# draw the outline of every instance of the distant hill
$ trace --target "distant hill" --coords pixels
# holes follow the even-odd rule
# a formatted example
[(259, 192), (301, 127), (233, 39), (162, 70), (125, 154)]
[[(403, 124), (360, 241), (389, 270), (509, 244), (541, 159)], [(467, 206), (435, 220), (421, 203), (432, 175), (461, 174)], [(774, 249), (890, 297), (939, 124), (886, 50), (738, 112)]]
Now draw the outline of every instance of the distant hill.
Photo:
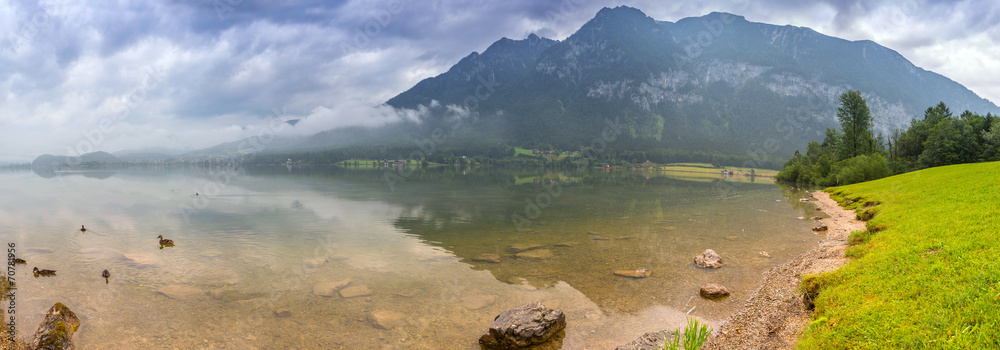
[(33, 168), (70, 168), (83, 167), (91, 165), (97, 165), (119, 163), (122, 161), (110, 153), (101, 151), (84, 154), (78, 157), (70, 156), (58, 156), (47, 154), (42, 155), (33, 160), (31, 164)]
[[(983, 114), (1000, 112), (998, 106), (942, 75), (915, 66), (898, 53), (871, 41), (849, 41), (821, 34), (808, 28), (749, 22), (741, 16), (719, 13), (672, 22), (656, 21), (638, 10), (624, 6), (604, 9), (563, 42), (531, 36), (523, 40), (500, 39), (481, 54), (472, 53), (443, 74), (426, 79), (386, 102), (393, 107), (407, 109), (445, 105), (472, 106), (476, 114), (463, 131), (490, 133), (507, 142), (520, 145), (547, 144), (570, 150), (590, 146), (612, 120), (626, 125), (621, 135), (608, 145), (612, 148), (640, 150), (665, 149), (743, 154), (757, 150), (787, 156), (813, 139), (821, 139), (824, 128), (836, 125), (837, 97), (846, 90), (860, 90), (872, 109), (876, 130), (885, 133), (906, 126), (911, 118), (923, 114), (923, 110), (943, 100), (954, 111), (969, 110)], [(425, 122), (443, 124), (448, 117), (443, 108), (426, 118)]]

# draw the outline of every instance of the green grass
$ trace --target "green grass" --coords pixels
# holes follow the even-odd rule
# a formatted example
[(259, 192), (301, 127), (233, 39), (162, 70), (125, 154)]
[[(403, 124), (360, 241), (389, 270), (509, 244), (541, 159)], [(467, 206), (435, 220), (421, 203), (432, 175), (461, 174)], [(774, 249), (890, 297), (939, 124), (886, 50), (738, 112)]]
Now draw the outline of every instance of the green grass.
[[(848, 255), (858, 258), (836, 272), (822, 275), (820, 291), (815, 301), (814, 319), (798, 343), (799, 349), (1000, 349), (1000, 199), (1000, 162), (958, 165), (928, 169), (858, 184), (827, 189), (842, 205), (851, 200), (847, 207), (856, 210), (863, 216), (874, 216), (868, 222), (869, 231), (854, 233)], [(866, 209), (867, 202), (881, 202)]]

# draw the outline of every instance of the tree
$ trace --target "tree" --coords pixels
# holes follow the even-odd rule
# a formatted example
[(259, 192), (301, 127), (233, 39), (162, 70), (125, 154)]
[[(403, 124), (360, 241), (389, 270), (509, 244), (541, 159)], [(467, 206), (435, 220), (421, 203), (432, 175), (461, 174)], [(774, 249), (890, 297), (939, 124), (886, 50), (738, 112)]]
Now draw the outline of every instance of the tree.
[(837, 117), (840, 122), (843, 133), (841, 141), (840, 159), (848, 159), (860, 155), (865, 155), (873, 153), (875, 148), (875, 141), (872, 132), (873, 120), (868, 107), (864, 99), (858, 90), (853, 90), (843, 93), (840, 97), (841, 107), (838, 107)]

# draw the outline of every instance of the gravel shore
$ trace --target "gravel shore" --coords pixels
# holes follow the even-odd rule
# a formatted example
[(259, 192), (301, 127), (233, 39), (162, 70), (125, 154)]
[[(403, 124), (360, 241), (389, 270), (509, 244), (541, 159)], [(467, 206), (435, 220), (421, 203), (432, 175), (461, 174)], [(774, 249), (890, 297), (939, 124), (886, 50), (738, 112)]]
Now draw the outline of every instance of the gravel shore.
[(824, 224), (828, 227), (824, 238), (817, 247), (797, 257), (791, 261), (766, 272), (762, 284), (745, 303), (741, 310), (733, 315), (718, 329), (712, 334), (702, 349), (790, 349), (794, 348), (801, 333), (809, 323), (810, 312), (804, 308), (801, 292), (798, 290), (802, 275), (819, 273), (836, 270), (848, 262), (844, 255), (851, 232), (865, 229), (865, 223), (856, 219), (855, 212), (842, 209), (826, 192), (816, 191), (813, 195), (815, 204), (830, 217), (817, 221), (817, 225)]

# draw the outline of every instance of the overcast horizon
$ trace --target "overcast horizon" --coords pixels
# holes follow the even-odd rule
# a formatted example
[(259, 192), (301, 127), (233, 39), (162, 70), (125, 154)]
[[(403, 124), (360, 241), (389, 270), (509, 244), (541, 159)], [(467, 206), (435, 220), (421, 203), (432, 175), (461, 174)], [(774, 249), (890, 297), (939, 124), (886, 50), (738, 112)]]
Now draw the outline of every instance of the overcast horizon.
[(724, 0), (696, 3), (661, 3), (649, 0), (621, 1), (564, 0), (560, 1), (339, 1), (325, 2), (298, 0), (272, 4), (248, 0), (124, 1), (113, 3), (20, 0), (0, 4), (0, 86), (4, 98), (0, 114), (0, 163), (27, 162), (44, 153), (68, 156), (74, 152), (161, 149), (194, 150), (251, 136), (271, 127), (272, 118), (301, 120), (296, 125), (280, 128), (280, 135), (306, 135), (340, 126), (381, 124), (400, 117), (388, 107), (375, 107), (425, 78), (439, 75), (473, 51), (480, 53), (499, 38), (523, 39), (532, 33), (557, 40), (565, 39), (604, 7), (631, 6), (660, 21), (675, 21), (716, 11), (738, 14), (753, 22), (808, 27), (826, 35), (852, 40), (871, 40), (896, 51), (916, 65), (952, 79), (995, 104), (1000, 103), (1000, 4), (989, 1), (820, 1), (816, 2)]

